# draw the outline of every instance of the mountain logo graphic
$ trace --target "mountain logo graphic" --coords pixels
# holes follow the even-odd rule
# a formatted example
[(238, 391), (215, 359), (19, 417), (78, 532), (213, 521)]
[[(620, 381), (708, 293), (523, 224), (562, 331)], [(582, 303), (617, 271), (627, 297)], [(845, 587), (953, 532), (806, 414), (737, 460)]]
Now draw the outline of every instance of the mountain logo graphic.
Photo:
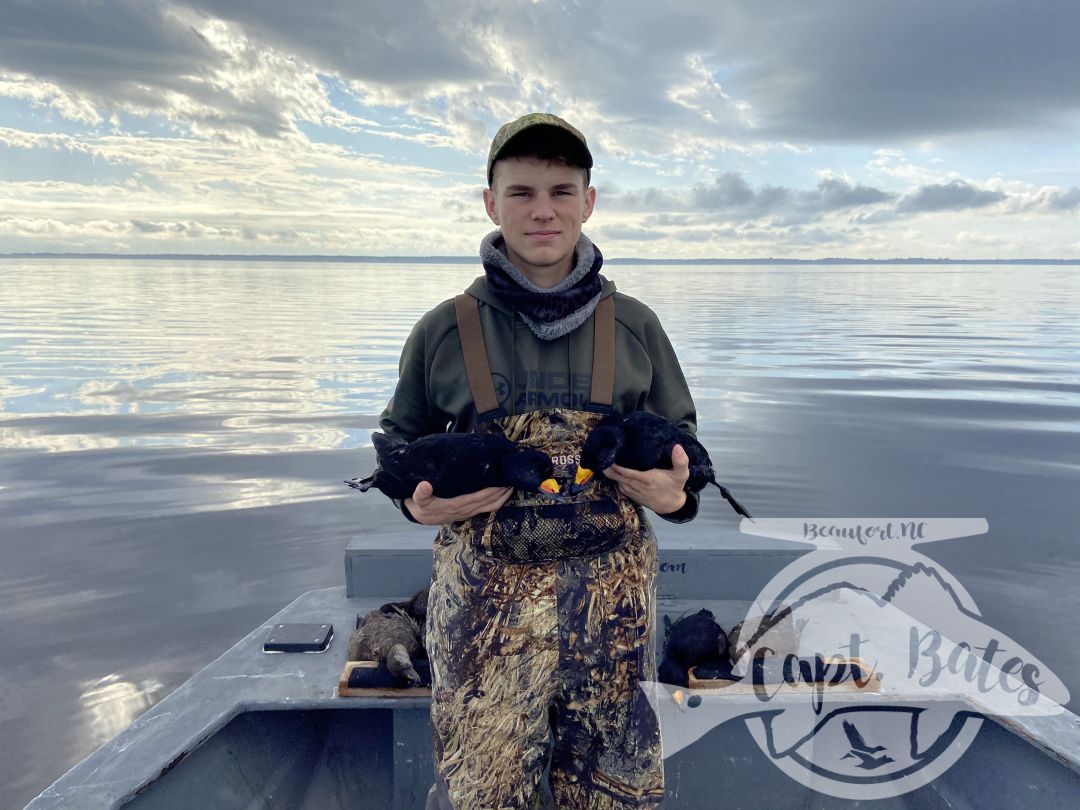
[[(732, 671), (743, 679), (737, 688), (678, 688), (656, 682), (642, 685), (660, 721), (665, 758), (692, 744), (721, 723), (740, 718), (763, 753), (785, 774), (814, 790), (844, 799), (863, 800), (895, 797), (927, 785), (951, 767), (972, 744), (984, 722), (984, 712), (1001, 716), (1060, 713), (1070, 697), (1063, 683), (1019, 643), (984, 622), (972, 598), (954, 576), (907, 544), (868, 548), (862, 541), (810, 552), (787, 565), (765, 588), (742, 626), (759, 628), (738, 642), (741, 654)], [(787, 617), (771, 625), (760, 616)]]

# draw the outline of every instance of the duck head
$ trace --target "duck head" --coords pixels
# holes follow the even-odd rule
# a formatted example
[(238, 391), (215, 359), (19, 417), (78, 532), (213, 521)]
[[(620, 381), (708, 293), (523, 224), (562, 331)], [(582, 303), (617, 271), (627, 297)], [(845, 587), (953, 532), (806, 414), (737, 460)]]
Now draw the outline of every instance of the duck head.
[(614, 425), (598, 425), (588, 435), (582, 447), (581, 460), (576, 470), (574, 483), (569, 487), (569, 494), (575, 494), (585, 489), (596, 475), (614, 464), (618, 453), (624, 443), (624, 434), (621, 428)]
[(556, 501), (564, 500), (565, 496), (554, 476), (554, 464), (549, 456), (535, 449), (524, 449), (507, 457), (503, 463), (503, 472), (509, 485), (527, 492), (540, 492)]
[(386, 657), (387, 669), (394, 675), (407, 681), (410, 686), (419, 686), (422, 680), (415, 669), (405, 646), (401, 644), (394, 644)]

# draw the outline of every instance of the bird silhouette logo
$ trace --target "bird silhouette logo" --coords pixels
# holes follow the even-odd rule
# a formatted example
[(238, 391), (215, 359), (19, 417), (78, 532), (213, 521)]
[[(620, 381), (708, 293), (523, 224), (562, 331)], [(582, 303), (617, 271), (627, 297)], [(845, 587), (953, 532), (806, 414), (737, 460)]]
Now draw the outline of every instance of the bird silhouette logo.
[(851, 746), (851, 750), (840, 759), (857, 758), (861, 761), (855, 766), (866, 770), (873, 770), (896, 760), (884, 754), (879, 757), (873, 756), (879, 752), (887, 750), (886, 746), (869, 746), (854, 723), (845, 720), (842, 724), (844, 732)]

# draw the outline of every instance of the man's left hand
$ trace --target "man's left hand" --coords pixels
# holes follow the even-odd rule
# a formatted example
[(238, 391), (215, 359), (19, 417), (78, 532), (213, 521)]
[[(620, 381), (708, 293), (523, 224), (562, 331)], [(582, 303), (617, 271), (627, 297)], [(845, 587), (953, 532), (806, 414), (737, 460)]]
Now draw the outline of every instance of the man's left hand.
[(656, 469), (645, 471), (634, 470), (617, 465), (612, 465), (604, 470), (604, 476), (618, 484), (620, 492), (637, 503), (650, 509), (660, 515), (670, 514), (678, 510), (685, 504), (687, 496), (684, 488), (689, 477), (689, 458), (681, 445), (674, 445), (671, 456), (672, 470)]

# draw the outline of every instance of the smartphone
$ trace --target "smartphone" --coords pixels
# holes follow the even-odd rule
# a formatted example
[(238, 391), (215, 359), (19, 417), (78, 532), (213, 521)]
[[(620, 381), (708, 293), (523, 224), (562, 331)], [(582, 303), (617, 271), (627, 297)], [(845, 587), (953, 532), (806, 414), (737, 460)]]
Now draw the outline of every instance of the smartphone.
[(333, 637), (333, 626), (329, 624), (278, 624), (273, 627), (264, 642), (262, 650), (266, 653), (292, 653), (296, 652), (319, 653), (326, 651)]

